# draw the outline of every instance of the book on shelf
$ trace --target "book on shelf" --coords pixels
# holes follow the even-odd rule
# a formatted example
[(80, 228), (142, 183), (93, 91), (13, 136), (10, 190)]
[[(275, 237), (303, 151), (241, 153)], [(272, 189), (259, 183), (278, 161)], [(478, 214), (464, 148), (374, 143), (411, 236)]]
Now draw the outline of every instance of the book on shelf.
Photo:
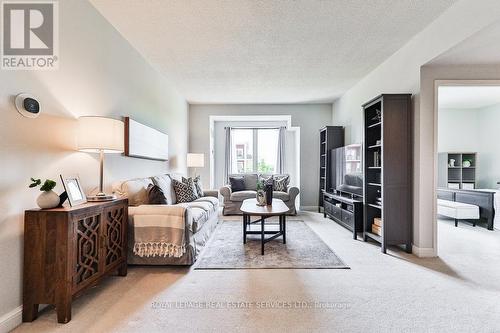
[(382, 226), (382, 219), (377, 217), (373, 219), (373, 224), (380, 227)]
[(381, 227), (374, 224), (371, 225), (372, 233), (373, 233), (379, 236), (383, 235), (382, 234), (382, 230)]

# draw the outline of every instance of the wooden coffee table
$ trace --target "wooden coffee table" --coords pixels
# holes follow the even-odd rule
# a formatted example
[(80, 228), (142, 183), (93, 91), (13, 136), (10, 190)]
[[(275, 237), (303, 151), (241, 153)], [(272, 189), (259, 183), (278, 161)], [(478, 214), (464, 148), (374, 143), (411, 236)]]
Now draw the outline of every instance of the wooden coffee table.
[[(243, 214), (243, 243), (246, 244), (246, 236), (250, 234), (261, 234), (261, 254), (264, 255), (264, 244), (281, 236), (283, 237), (283, 244), (286, 244), (286, 214), (289, 210), (282, 200), (273, 198), (272, 205), (262, 206), (257, 206), (257, 200), (255, 199), (248, 199), (244, 200), (240, 209)], [(279, 216), (279, 231), (265, 230), (265, 219), (274, 216)], [(247, 230), (250, 224), (261, 222), (261, 230), (253, 231)], [(251, 216), (260, 216), (258, 220), (251, 222)], [(265, 238), (265, 234), (272, 234), (270, 238)]]

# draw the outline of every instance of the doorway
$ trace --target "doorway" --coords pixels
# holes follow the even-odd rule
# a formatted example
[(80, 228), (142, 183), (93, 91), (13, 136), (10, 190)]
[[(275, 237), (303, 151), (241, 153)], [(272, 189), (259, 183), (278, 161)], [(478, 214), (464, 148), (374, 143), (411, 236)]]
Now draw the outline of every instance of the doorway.
[[(434, 238), (437, 252), (440, 257), (448, 257), (450, 252), (463, 251), (467, 254), (487, 254), (499, 239), (493, 235), (500, 235), (500, 167), (500, 150), (498, 146), (500, 139), (500, 81), (474, 81), (449, 80), (435, 82), (435, 121), (436, 125), (435, 166), (437, 178), (435, 182), (436, 212), (434, 219)], [(498, 215), (496, 209), (497, 205), (499, 208)]]

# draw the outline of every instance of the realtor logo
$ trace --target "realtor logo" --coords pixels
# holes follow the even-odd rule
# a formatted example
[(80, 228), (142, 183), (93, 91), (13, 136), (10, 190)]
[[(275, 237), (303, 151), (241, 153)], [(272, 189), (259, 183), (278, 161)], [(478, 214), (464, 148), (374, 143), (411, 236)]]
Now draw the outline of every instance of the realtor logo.
[(22, 1), (2, 1), (2, 8), (2, 51), (1, 68), (13, 70), (58, 69), (58, 3), (55, 1), (38, 1), (34, 2)]

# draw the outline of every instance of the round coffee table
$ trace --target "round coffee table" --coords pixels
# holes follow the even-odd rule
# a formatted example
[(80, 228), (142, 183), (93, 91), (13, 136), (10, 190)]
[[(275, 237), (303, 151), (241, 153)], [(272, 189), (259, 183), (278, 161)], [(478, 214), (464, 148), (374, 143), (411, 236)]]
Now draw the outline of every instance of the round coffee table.
[[(257, 200), (255, 199), (247, 199), (243, 201), (240, 209), (243, 214), (243, 243), (246, 244), (246, 236), (250, 234), (261, 234), (261, 254), (264, 255), (264, 244), (281, 236), (283, 237), (283, 244), (286, 244), (286, 214), (289, 210), (289, 207), (285, 205), (283, 201), (279, 199), (273, 199), (272, 205), (262, 206), (257, 205)], [(265, 230), (265, 219), (274, 216), (279, 216), (279, 231)], [(261, 230), (253, 231), (247, 230), (250, 224), (261, 222)], [(258, 216), (261, 218), (252, 222), (250, 220), (250, 216)], [(265, 238), (265, 234), (272, 234), (270, 238)]]

